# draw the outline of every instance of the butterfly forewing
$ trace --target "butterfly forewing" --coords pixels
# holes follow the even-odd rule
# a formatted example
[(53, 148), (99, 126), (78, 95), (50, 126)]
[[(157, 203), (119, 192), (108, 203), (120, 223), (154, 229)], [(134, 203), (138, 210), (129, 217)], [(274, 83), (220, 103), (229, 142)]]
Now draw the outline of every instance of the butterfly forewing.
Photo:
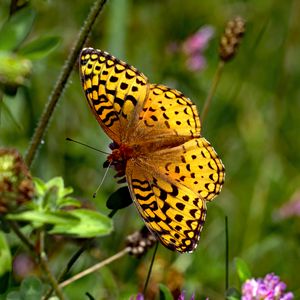
[(121, 61), (107, 53), (102, 51), (90, 48), (86, 48), (81, 52), (80, 59), (80, 70), (83, 86), (90, 106), (99, 123), (105, 131), (114, 141), (119, 143), (125, 140), (129, 131), (135, 122), (146, 98), (148, 88), (147, 79), (143, 74), (139, 72), (133, 67)]
[(139, 121), (134, 128), (130, 139), (135, 142), (139, 142), (139, 138), (144, 143), (150, 140), (157, 140), (161, 139), (164, 142), (175, 140), (182, 140), (178, 137), (185, 137), (186, 140), (196, 137), (200, 137), (200, 121), (196, 107), (191, 101), (178, 91), (162, 85), (154, 84), (150, 84), (149, 93), (139, 117)]

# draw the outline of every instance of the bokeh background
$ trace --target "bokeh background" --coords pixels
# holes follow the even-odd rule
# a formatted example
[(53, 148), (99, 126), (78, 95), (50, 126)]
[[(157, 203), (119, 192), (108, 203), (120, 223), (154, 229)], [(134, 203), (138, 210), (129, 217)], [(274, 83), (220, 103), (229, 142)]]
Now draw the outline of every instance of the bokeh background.
[[(300, 266), (300, 209), (294, 204), (300, 201), (300, 37), (300, 2), (296, 0), (281, 1), (277, 0), (212, 0), (208, 1), (190, 0), (110, 0), (106, 5), (91, 33), (87, 45), (107, 51), (139, 69), (154, 83), (162, 83), (181, 91), (195, 102), (200, 113), (211, 84), (218, 62), (218, 43), (227, 21), (238, 15), (247, 20), (246, 33), (236, 57), (226, 65), (208, 114), (203, 125), (203, 135), (212, 143), (226, 167), (226, 181), (220, 196), (208, 205), (207, 219), (198, 248), (194, 253), (181, 255), (159, 246), (149, 289), (155, 291), (156, 283), (165, 283), (172, 290), (185, 290), (187, 296), (195, 294), (197, 299), (224, 299), (225, 285), (225, 216), (228, 216), (229, 234), (230, 286), (240, 287), (234, 264), (234, 257), (241, 257), (247, 262), (254, 276), (262, 277), (267, 273), (274, 272), (282, 278), (299, 300)], [(68, 136), (107, 152), (109, 141), (90, 112), (83, 93), (78, 74), (78, 66), (75, 65), (71, 78), (55, 112), (32, 169), (32, 174), (45, 180), (62, 175), (66, 185), (74, 187), (74, 195), (86, 205), (107, 213), (106, 200), (119, 186), (113, 178), (114, 172), (110, 171), (95, 199), (91, 198), (105, 172), (102, 166), (106, 156), (66, 140)], [(26, 41), (30, 41), (37, 36), (52, 35), (60, 37), (61, 41), (58, 47), (44, 59), (34, 61), (32, 72), (24, 86), (18, 89), (15, 96), (4, 96), (3, 101), (9, 111), (1, 109), (0, 146), (15, 147), (24, 154), (47, 99), (93, 1), (52, 1), (33, 0), (30, 5), (37, 15)], [(151, 252), (141, 259), (125, 257), (98, 272), (70, 285), (66, 290), (70, 299), (79, 299), (78, 295), (88, 291), (98, 299), (127, 299), (142, 289), (151, 257)], [(109, 236), (97, 240), (92, 249), (83, 255), (74, 268), (75, 273), (115, 253), (124, 247), (124, 240), (127, 235), (140, 228), (143, 224), (134, 207), (130, 206), (114, 215), (114, 232)], [(196, 70), (189, 66), (182, 47), (185, 40), (204, 26), (211, 26), (215, 33), (202, 53), (205, 64)], [(52, 270), (60, 270), (66, 261), (79, 246), (77, 242), (62, 239), (49, 246)], [(2, 0), (0, 4), (0, 27), (8, 17), (10, 1)]]

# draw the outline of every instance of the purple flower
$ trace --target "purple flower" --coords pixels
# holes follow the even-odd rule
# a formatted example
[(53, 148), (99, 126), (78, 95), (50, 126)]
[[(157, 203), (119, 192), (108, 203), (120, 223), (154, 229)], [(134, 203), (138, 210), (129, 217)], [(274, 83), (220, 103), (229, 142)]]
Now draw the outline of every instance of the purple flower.
[(187, 68), (191, 71), (198, 71), (203, 69), (206, 65), (206, 60), (203, 54), (204, 51), (207, 47), (208, 43), (212, 37), (214, 33), (213, 27), (209, 26), (205, 26), (200, 28), (196, 33), (186, 39), (182, 46), (183, 51), (186, 56), (186, 62)]
[[(184, 291), (179, 295), (178, 300), (185, 300), (185, 295)], [(195, 298), (194, 294), (193, 294), (190, 299), (190, 300), (194, 300)]]
[(187, 68), (191, 71), (196, 71), (204, 69), (206, 65), (206, 60), (203, 55), (197, 54), (196, 56), (196, 54), (189, 57), (187, 58), (186, 62)]
[(188, 38), (186, 40), (183, 44), (183, 50), (185, 54), (189, 55), (194, 54), (198, 52), (201, 52), (207, 48), (208, 43), (214, 34), (214, 28), (211, 26), (206, 25), (202, 27), (194, 34)]
[(283, 205), (278, 211), (276, 215), (280, 219), (285, 219), (291, 217), (297, 216), (300, 217), (300, 191), (298, 191), (292, 196), (291, 200)]
[(266, 275), (263, 279), (261, 278), (255, 279), (253, 278), (248, 280), (243, 284), (242, 289), (242, 300), (290, 300), (294, 299), (293, 293), (289, 292), (285, 293), (286, 288), (286, 284), (280, 281), (280, 278), (272, 273)]
[(139, 292), (135, 298), (134, 297), (133, 295), (130, 299), (131, 300), (144, 300), (144, 298), (143, 294), (140, 293)]

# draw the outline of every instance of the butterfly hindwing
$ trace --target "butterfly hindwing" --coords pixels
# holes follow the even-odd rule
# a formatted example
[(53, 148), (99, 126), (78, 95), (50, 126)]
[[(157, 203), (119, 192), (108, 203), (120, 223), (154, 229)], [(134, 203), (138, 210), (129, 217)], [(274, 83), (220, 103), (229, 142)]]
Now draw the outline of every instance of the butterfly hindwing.
[(166, 247), (181, 252), (188, 252), (193, 251), (197, 244), (205, 220), (206, 212), (206, 201), (211, 200), (219, 193), (224, 180), (224, 169), (220, 160), (217, 156), (214, 150), (204, 138), (199, 138), (187, 142), (175, 148), (165, 149), (153, 154), (149, 160), (137, 160), (134, 162), (128, 162), (126, 173), (130, 191), (138, 210), (145, 221), (148, 227), (160, 240)]
[(190, 190), (184, 188), (180, 188), (161, 177), (154, 175), (142, 168), (136, 166), (127, 173), (127, 178), (132, 197), (139, 211), (147, 226), (167, 248), (181, 252), (188, 252), (193, 251), (197, 244), (204, 222), (206, 214), (206, 207), (205, 202), (200, 199), (197, 195)]

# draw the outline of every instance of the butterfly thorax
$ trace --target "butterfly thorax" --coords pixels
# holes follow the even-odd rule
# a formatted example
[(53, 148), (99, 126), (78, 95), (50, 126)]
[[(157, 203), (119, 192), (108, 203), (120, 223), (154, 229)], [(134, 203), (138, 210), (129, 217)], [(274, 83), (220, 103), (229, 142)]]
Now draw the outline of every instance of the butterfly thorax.
[(120, 144), (120, 145), (115, 142), (112, 142), (109, 146), (112, 151), (111, 154), (108, 155), (107, 160), (104, 165), (104, 167), (112, 166), (117, 172), (118, 173), (114, 176), (117, 177), (124, 177), (125, 175), (126, 164), (128, 160), (133, 158), (135, 154), (134, 153), (134, 149), (128, 145), (126, 144)]

